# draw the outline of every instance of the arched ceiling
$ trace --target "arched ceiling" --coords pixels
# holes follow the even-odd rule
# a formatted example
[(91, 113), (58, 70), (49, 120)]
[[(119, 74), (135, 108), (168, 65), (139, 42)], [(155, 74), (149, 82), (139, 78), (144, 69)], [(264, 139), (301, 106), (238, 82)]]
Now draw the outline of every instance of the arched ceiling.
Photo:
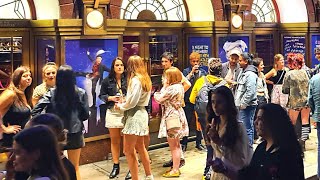
[[(189, 12), (189, 21), (210, 21), (219, 20), (218, 16), (219, 17), (223, 15), (223, 12), (221, 12), (222, 5), (222, 1), (208, 0), (201, 0), (201, 3), (199, 3), (199, 0), (184, 0), (185, 3)], [(280, 22), (283, 23), (308, 22), (308, 16), (307, 7), (305, 0), (274, 0), (277, 4), (280, 14)], [(33, 0), (35, 5), (36, 13), (36, 19), (40, 20), (41, 19), (58, 19), (61, 17), (60, 12), (61, 8), (60, 4), (66, 0)]]
[(305, 0), (275, 0), (278, 6), (280, 14), (280, 22), (283, 23), (293, 23), (304, 22), (308, 22), (308, 17), (307, 8), (305, 2)]

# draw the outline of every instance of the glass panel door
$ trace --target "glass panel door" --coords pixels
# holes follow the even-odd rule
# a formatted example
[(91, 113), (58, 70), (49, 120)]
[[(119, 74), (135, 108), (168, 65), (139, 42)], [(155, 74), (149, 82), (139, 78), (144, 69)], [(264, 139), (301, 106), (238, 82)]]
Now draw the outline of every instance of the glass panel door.
[(140, 48), (139, 43), (140, 37), (138, 36), (123, 36), (123, 58), (125, 62), (126, 63), (129, 57), (133, 55), (140, 55)]
[(0, 90), (2, 90), (8, 86), (10, 81), (11, 73), (12, 75), (13, 70), (22, 65), (22, 37), (0, 37)]
[[(151, 78), (153, 86), (153, 92), (160, 90), (162, 86), (162, 75), (164, 70), (161, 63), (161, 55), (165, 52), (169, 52), (173, 53), (174, 61), (177, 59), (178, 55), (178, 49), (177, 51), (178, 43), (178, 36), (176, 35), (156, 35), (154, 36), (149, 36), (149, 52), (150, 66)], [(161, 115), (161, 111), (160, 105), (155, 102), (153, 98), (152, 97), (151, 108), (151, 118), (160, 117)]]

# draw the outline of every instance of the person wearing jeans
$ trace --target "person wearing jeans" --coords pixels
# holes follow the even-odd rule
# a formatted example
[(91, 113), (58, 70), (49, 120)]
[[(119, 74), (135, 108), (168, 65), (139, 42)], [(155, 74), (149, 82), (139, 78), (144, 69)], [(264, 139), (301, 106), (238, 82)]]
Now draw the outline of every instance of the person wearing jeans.
[(317, 174), (319, 179), (320, 175), (320, 74), (316, 74), (311, 78), (309, 82), (308, 99), (308, 105), (311, 109), (312, 115), (314, 121), (317, 122), (317, 128), (318, 146), (318, 169)]
[[(191, 88), (185, 92), (184, 101), (185, 101), (185, 105), (184, 109), (187, 119), (189, 126), (195, 117), (194, 104), (191, 103), (189, 99), (190, 94), (193, 87), (195, 83), (200, 77), (208, 75), (206, 71), (200, 67), (200, 54), (196, 52), (192, 52), (189, 57), (190, 61), (190, 66), (183, 70), (183, 75), (188, 79), (191, 84)], [(201, 144), (202, 136), (203, 136), (201, 131), (196, 131), (196, 148), (199, 150), (203, 150), (206, 148)], [(188, 138), (187, 136), (183, 137), (181, 145), (182, 145), (182, 151), (186, 151), (187, 148)]]
[(253, 55), (250, 54), (246, 52), (240, 56), (239, 61), (240, 66), (242, 69), (239, 76), (237, 80), (237, 86), (235, 94), (235, 103), (239, 110), (239, 120), (243, 122), (246, 128), (247, 134), (249, 138), (249, 142), (252, 147), (254, 136), (254, 130), (253, 121), (255, 112), (257, 105), (257, 81), (258, 77), (257, 72), (258, 72), (256, 67), (252, 65), (252, 61)]

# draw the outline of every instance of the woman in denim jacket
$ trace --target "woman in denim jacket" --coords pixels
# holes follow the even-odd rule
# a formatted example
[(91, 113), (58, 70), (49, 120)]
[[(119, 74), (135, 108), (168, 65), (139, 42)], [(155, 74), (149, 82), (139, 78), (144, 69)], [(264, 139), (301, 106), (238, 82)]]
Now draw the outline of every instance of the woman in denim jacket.
[(112, 158), (114, 163), (112, 171), (110, 173), (109, 178), (112, 179), (118, 175), (120, 171), (119, 161), (120, 153), (121, 135), (121, 131), (124, 126), (122, 120), (123, 116), (123, 112), (115, 110), (114, 107), (115, 103), (121, 102), (122, 98), (126, 95), (127, 83), (124, 71), (125, 70), (124, 63), (121, 57), (117, 57), (112, 61), (111, 70), (107, 78), (102, 81), (102, 84), (99, 97), (102, 101), (106, 103), (107, 109), (107, 114), (109, 114), (112, 116), (106, 116), (106, 121), (105, 125), (108, 129), (110, 134)]
[(237, 82), (237, 86), (235, 94), (235, 104), (239, 109), (239, 120), (243, 122), (245, 125), (249, 139), (249, 142), (251, 146), (253, 143), (254, 132), (253, 121), (255, 112), (257, 105), (257, 78), (258, 80), (257, 72), (258, 72), (256, 67), (252, 65), (252, 61), (253, 55), (250, 54), (246, 52), (240, 56), (239, 61), (240, 66), (242, 69), (238, 77)]

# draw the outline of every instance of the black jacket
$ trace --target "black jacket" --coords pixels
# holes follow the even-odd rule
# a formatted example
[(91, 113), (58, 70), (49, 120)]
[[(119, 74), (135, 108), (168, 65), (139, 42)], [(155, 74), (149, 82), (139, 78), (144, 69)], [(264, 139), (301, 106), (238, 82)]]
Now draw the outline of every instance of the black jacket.
[[(114, 106), (114, 102), (112, 101), (108, 101), (108, 97), (110, 96), (114, 96), (118, 93), (119, 93), (117, 86), (116, 81), (114, 78), (110, 78), (109, 76), (103, 80), (102, 83), (99, 97), (102, 101), (106, 103), (108, 109), (112, 108)], [(121, 89), (124, 95), (125, 96), (127, 92), (127, 80), (125, 76), (126, 75), (122, 75), (121, 80)]]
[[(83, 121), (87, 120), (89, 117), (89, 113), (88, 98), (86, 93), (85, 90), (81, 89), (82, 88), (77, 87), (77, 92), (79, 99), (77, 103), (76, 109), (75, 109), (71, 112), (71, 117), (72, 118), (68, 119), (65, 117), (59, 117), (63, 120), (64, 124), (64, 128), (68, 130), (68, 133), (77, 133), (83, 130)], [(33, 117), (34, 116), (38, 114), (39, 114), (45, 109), (46, 113), (52, 113), (58, 115), (57, 113), (57, 109), (55, 107), (54, 96), (56, 88), (51, 88), (38, 102), (34, 108), (31, 113)], [(65, 112), (61, 113), (61, 112), (58, 114), (66, 114)]]

